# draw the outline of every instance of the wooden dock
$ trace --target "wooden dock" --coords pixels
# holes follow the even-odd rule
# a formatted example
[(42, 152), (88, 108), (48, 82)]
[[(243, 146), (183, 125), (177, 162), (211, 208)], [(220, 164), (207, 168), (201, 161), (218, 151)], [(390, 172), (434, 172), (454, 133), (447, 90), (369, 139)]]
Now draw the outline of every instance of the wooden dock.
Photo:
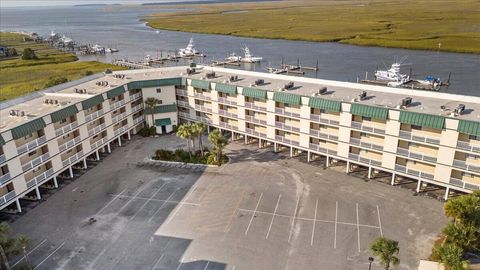
[(239, 61), (213, 61), (212, 64), (214, 66), (224, 66), (228, 65), (235, 66), (239, 66), (241, 65)]
[(134, 69), (152, 69), (153, 67), (140, 63), (130, 62), (132, 61), (120, 60), (115, 60), (111, 63), (118, 66), (126, 67)]

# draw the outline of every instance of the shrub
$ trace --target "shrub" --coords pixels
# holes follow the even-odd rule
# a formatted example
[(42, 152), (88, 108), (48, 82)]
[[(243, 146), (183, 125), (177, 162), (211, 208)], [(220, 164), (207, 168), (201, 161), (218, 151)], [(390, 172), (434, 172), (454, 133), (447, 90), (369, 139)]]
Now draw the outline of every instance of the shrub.
[(156, 134), (156, 127), (155, 126), (151, 126), (149, 129), (149, 135), (151, 136), (155, 136)]
[(25, 48), (23, 51), (22, 55), (22, 59), (24, 60), (28, 60), (37, 59), (37, 57), (33, 49), (29, 48)]
[(142, 128), (141, 128), (138, 133), (142, 136), (144, 137), (148, 137), (150, 136), (150, 132), (149, 128), (144, 128), (146, 127)]
[(89, 76), (94, 74), (93, 71), (89, 70), (88, 70), (86, 71), (85, 72), (85, 76)]
[(155, 153), (154, 159), (159, 160), (168, 160), (166, 161), (172, 160), (172, 159), (174, 156), (173, 152), (168, 150), (162, 149), (158, 149), (160, 150), (156, 150)]
[(56, 78), (50, 78), (50, 80), (46, 83), (45, 88), (53, 87), (54, 86), (64, 83), (68, 82), (68, 79), (65, 77), (58, 77)]

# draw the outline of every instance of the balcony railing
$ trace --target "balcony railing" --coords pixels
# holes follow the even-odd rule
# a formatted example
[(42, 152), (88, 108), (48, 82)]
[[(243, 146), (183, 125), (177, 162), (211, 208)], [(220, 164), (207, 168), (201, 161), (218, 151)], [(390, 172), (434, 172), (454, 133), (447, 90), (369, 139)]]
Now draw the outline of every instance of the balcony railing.
[(245, 131), (248, 134), (253, 135), (259, 137), (265, 138), (267, 137), (266, 134), (265, 134), (261, 132), (255, 131), (254, 129), (246, 128)]
[(236, 130), (238, 130), (238, 127), (237, 126), (228, 124), (224, 122), (221, 122), (219, 123), (220, 127)]
[(402, 138), (414, 141), (418, 141), (420, 142), (434, 144), (438, 145), (440, 144), (440, 140), (439, 139), (421, 136), (416, 135), (412, 135), (412, 132), (401, 130), (400, 129), (399, 137)]
[(68, 132), (73, 129), (77, 127), (78, 126), (78, 122), (76, 121), (55, 130), (55, 133), (57, 137)]
[(208, 96), (198, 93), (194, 93), (194, 97), (200, 99), (207, 100), (211, 100), (211, 98), (212, 97)]
[(320, 146), (320, 145), (312, 143), (310, 143), (309, 146), (310, 149), (321, 153), (329, 154), (333, 155), (337, 155), (337, 151), (335, 150), (334, 150)]
[(245, 115), (245, 120), (251, 122), (265, 125), (268, 123), (264, 120), (258, 119), (253, 116), (249, 115)]
[(322, 133), (320, 130), (310, 129), (309, 134), (319, 138), (327, 139), (331, 140), (338, 141), (338, 136), (326, 133)]
[(226, 111), (228, 110), (219, 109), (218, 112), (219, 115), (225, 116), (233, 118), (237, 118), (238, 116), (238, 114), (237, 113), (233, 113)]
[(187, 90), (177, 89), (176, 90), (176, 94), (180, 96), (184, 96), (186, 97), (188, 96), (188, 92)]
[(220, 103), (232, 105), (237, 105), (237, 102), (235, 101), (229, 100), (226, 98), (222, 97), (218, 97), (218, 102)]
[(19, 155), (32, 150), (39, 146), (44, 144), (45, 142), (46, 144), (46, 136), (42, 136), (32, 141), (17, 148), (18, 153)]
[(437, 160), (437, 159), (438, 158), (416, 153), (414, 153), (412, 152), (407, 149), (403, 148), (398, 148), (397, 150), (397, 154), (403, 156), (420, 160), (431, 162), (435, 163)]
[(190, 113), (184, 112), (178, 112), (179, 117), (186, 118), (190, 118)]
[(134, 101), (142, 97), (142, 93), (140, 92), (130, 95), (130, 101)]
[(454, 159), (453, 162), (453, 166), (459, 168), (469, 171), (480, 172), (480, 166), (476, 165), (467, 164), (465, 161), (461, 160)]
[(85, 121), (88, 122), (89, 122), (97, 118), (104, 113), (103, 109), (101, 109), (99, 110), (94, 112), (86, 116), (85, 117)]
[(89, 136), (93, 136), (97, 134), (102, 131), (102, 130), (106, 128), (106, 123), (103, 123), (98, 126), (96, 126), (96, 127), (89, 130), (88, 131)]
[(319, 115), (311, 114), (310, 117), (311, 120), (321, 123), (325, 123), (326, 124), (338, 126), (339, 125), (339, 121), (335, 120), (327, 119), (328, 118), (323, 118)]
[(471, 190), (479, 190), (480, 188), (480, 184), (472, 183), (464, 181), (460, 179), (454, 178), (452, 177), (450, 180), (449, 184), (466, 189)]
[(74, 155), (70, 157), (65, 160), (62, 161), (63, 166), (65, 167), (76, 162), (77, 161), (83, 156), (83, 151), (80, 151), (78, 152)]
[(189, 103), (185, 101), (183, 101), (177, 100), (177, 105), (181, 107), (188, 108), (189, 108)]
[(143, 110), (143, 104), (139, 104), (133, 107), (132, 108), (132, 113), (134, 113), (140, 111), (142, 108)]
[(11, 175), (9, 171), (8, 173), (4, 174), (5, 175), (0, 176), (0, 185), (2, 185), (11, 179)]
[(288, 139), (282, 136), (276, 135), (275, 138), (276, 140), (281, 142), (284, 143), (290, 144), (292, 145), (299, 146), (299, 142), (294, 140)]
[(433, 180), (434, 179), (434, 175), (429, 173), (421, 172), (416, 170), (410, 169), (405, 166), (396, 164), (395, 167), (395, 171), (402, 173), (406, 173), (406, 174), (422, 178), (427, 179)]
[(37, 166), (43, 163), (49, 159), (50, 157), (49, 153), (46, 153), (24, 164), (22, 164), (22, 171), (25, 172), (31, 169), (32, 168)]
[(360, 122), (352, 121), (351, 126), (352, 128), (357, 129), (364, 131), (381, 134), (385, 134), (385, 130), (383, 129), (367, 126), (363, 124)]
[(0, 157), (0, 164), (4, 163), (6, 160), (6, 158), (4, 154), (1, 154)]
[(134, 119), (133, 122), (135, 126), (137, 124), (144, 121), (144, 115), (140, 115), (140, 116)]
[(108, 138), (106, 137), (104, 138), (103, 138), (99, 140), (92, 144), (91, 148), (94, 149), (96, 149), (100, 147), (108, 141)]
[(275, 127), (290, 131), (299, 132), (300, 132), (300, 128), (294, 127), (286, 124), (282, 122), (276, 121), (275, 123)]
[(255, 105), (254, 103), (250, 102), (245, 102), (245, 108), (253, 109), (255, 110), (262, 111), (266, 112), (267, 111), (266, 107), (262, 106)]
[(128, 131), (128, 125), (125, 125), (119, 128), (114, 131), (114, 136), (116, 136), (126, 131), (127, 129)]
[(378, 160), (377, 160), (366, 158), (354, 153), (349, 153), (349, 159), (351, 160), (360, 162), (364, 164), (376, 166), (381, 166), (382, 162)]
[(37, 185), (42, 183), (44, 181), (50, 176), (53, 175), (53, 168), (50, 168), (50, 169), (46, 171), (38, 176), (27, 182), (26, 183), (27, 188), (30, 188)]
[(457, 144), (457, 148), (464, 150), (470, 151), (471, 152), (480, 153), (480, 146), (475, 146), (470, 144), (470, 143), (462, 141), (458, 141)]
[(372, 143), (362, 142), (362, 140), (358, 138), (351, 137), (350, 140), (350, 144), (359, 146), (363, 148), (372, 149), (382, 151), (384, 146), (375, 144)]
[(205, 107), (207, 106), (203, 106), (201, 105), (195, 104), (195, 109), (201, 111), (210, 112), (211, 114), (212, 110), (213, 109), (209, 108)]
[(74, 146), (80, 142), (81, 140), (80, 136), (78, 136), (67, 142), (59, 146), (59, 152), (62, 152)]
[(127, 113), (125, 112), (122, 113), (113, 117), (112, 119), (112, 123), (116, 123), (119, 122), (119, 121), (124, 119), (127, 115)]
[(16, 197), (16, 192), (13, 190), (4, 195), (0, 197), (0, 206), (5, 204), (10, 201), (14, 198)]
[(300, 118), (300, 114), (298, 113), (290, 112), (285, 110), (284, 108), (280, 108), (276, 107), (275, 109), (275, 113), (277, 114), (281, 114), (283, 116), (288, 116), (298, 118)]
[(123, 99), (121, 100), (116, 102), (110, 105), (110, 110), (112, 110), (112, 111), (125, 105), (126, 103), (125, 99)]
[(197, 116), (197, 118), (196, 116), (197, 120), (203, 123), (210, 124), (210, 125), (213, 124), (213, 121), (210, 119), (206, 117)]

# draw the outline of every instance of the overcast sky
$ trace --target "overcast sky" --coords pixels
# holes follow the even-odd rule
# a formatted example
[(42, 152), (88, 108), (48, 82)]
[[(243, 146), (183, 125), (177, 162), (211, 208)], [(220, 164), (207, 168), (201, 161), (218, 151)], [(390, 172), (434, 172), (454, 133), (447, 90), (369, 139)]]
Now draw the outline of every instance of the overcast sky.
[(139, 4), (149, 2), (172, 2), (185, 1), (183, 0), (0, 0), (1, 6), (5, 7), (18, 6), (43, 6), (62, 5), (66, 5), (89, 4), (99, 4), (97, 3), (106, 4), (112, 4), (116, 3), (127, 4)]

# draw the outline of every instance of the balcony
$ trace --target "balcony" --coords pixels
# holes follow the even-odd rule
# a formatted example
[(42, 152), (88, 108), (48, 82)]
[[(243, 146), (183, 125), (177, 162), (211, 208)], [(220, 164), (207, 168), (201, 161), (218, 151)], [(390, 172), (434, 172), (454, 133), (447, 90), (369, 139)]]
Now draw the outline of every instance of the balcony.
[(196, 116), (197, 120), (201, 122), (207, 124), (211, 124), (209, 125), (213, 124), (213, 121), (210, 119), (206, 117), (197, 116), (197, 118)]
[(380, 134), (385, 134), (385, 130), (383, 129), (376, 128), (368, 126), (365, 125), (360, 122), (358, 122), (352, 121), (351, 126), (352, 128), (357, 129), (368, 132)]
[(364, 164), (376, 166), (381, 166), (382, 162), (380, 161), (367, 158), (366, 158), (354, 153), (349, 153), (349, 156), (348, 156), (350, 160), (357, 161)]
[(125, 105), (126, 103), (125, 99), (123, 99), (121, 100), (116, 102), (110, 105), (110, 110), (112, 110), (112, 111)]
[(351, 137), (350, 140), (350, 144), (362, 147), (363, 148), (371, 149), (376, 150), (382, 151), (383, 150), (383, 146), (381, 145), (377, 145), (372, 143), (362, 142), (362, 140), (358, 138)]
[(238, 127), (234, 125), (230, 125), (230, 124), (223, 122), (221, 122), (219, 123), (220, 127), (221, 127), (234, 130), (238, 130)]
[(113, 117), (112, 119), (112, 123), (116, 123), (124, 119), (127, 115), (127, 113), (125, 112), (122, 113)]
[(237, 102), (235, 101), (229, 100), (226, 98), (222, 97), (218, 97), (218, 102), (223, 104), (236, 105), (237, 105)]
[(53, 168), (51, 168), (49, 169), (43, 173), (28, 181), (26, 183), (27, 188), (31, 188), (32, 187), (40, 184), (53, 174)]
[(210, 112), (211, 114), (212, 110), (212, 109), (201, 105), (195, 104), (195, 109), (199, 111)]
[(97, 141), (91, 145), (92, 150), (99, 148), (105, 144), (106, 142), (107, 144), (108, 138), (106, 137), (104, 138), (103, 138)]
[(0, 185), (2, 185), (11, 179), (11, 175), (9, 171), (8, 173), (4, 174), (5, 175), (0, 176)]
[(181, 107), (188, 108), (189, 108), (189, 103), (185, 101), (177, 100), (177, 105)]
[(479, 190), (480, 188), (480, 184), (477, 184), (466, 182), (460, 179), (454, 178), (452, 177), (450, 180), (449, 184), (466, 189), (471, 190)]
[(412, 152), (407, 149), (403, 148), (398, 148), (397, 150), (397, 154), (403, 156), (411, 158), (435, 163), (438, 160), (436, 159), (438, 158), (416, 153), (414, 153)]
[(101, 110), (98, 110), (90, 114), (85, 116), (85, 121), (88, 122), (89, 122), (97, 118), (104, 113), (103, 109), (99, 109)]
[(338, 136), (325, 133), (322, 133), (320, 130), (310, 129), (309, 134), (316, 137), (324, 139), (335, 140), (333, 141), (338, 141)]
[(211, 98), (212, 97), (202, 94), (198, 93), (194, 93), (194, 97), (200, 99), (205, 100), (209, 100), (210, 102)]
[(134, 125), (136, 125), (144, 121), (144, 115), (140, 115), (140, 116), (134, 119), (133, 121)]
[(219, 115), (225, 116), (233, 118), (237, 118), (238, 116), (238, 114), (237, 113), (233, 113), (226, 111), (228, 110), (219, 109), (218, 112)]
[(30, 151), (43, 144), (46, 143), (46, 136), (42, 136), (32, 141), (17, 148), (18, 153), (19, 155)]
[(80, 151), (66, 159), (62, 161), (63, 168), (71, 164), (73, 164), (80, 159), (83, 155), (83, 151)]
[(176, 93), (177, 95), (186, 97), (188, 96), (188, 92), (187, 90), (177, 89), (176, 88)]
[(128, 130), (128, 124), (125, 124), (125, 125), (115, 130), (114, 131), (114, 136), (116, 136), (123, 133), (124, 132)]
[(78, 126), (78, 122), (76, 121), (64, 126), (59, 128), (55, 130), (55, 133), (57, 137), (62, 135), (72, 130)]
[(298, 132), (300, 132), (300, 129), (299, 128), (288, 125), (282, 122), (276, 121), (275, 123), (275, 127), (280, 128), (284, 130)]
[(291, 117), (300, 118), (300, 114), (299, 113), (289, 112), (287, 111), (283, 108), (276, 107), (275, 109), (275, 113), (277, 114), (281, 114), (283, 116), (287, 116)]
[(333, 155), (337, 155), (337, 151), (335, 150), (329, 149), (321, 146), (317, 144), (311, 143), (310, 142), (309, 147), (310, 149), (321, 153), (329, 154)]
[(50, 154), (48, 153), (46, 153), (24, 164), (22, 164), (22, 170), (24, 173), (29, 170), (33, 168), (38, 166), (46, 161), (50, 158)]
[(143, 109), (143, 104), (141, 103), (137, 105), (136, 104), (133, 108), (132, 106), (132, 113), (138, 112), (139, 111)]
[(433, 180), (435, 175), (427, 173), (407, 168), (407, 167), (402, 165), (396, 164), (395, 167), (395, 171), (402, 173), (403, 173), (421, 178)]
[(412, 132), (401, 130), (400, 129), (399, 137), (402, 138), (414, 141), (433, 144), (438, 145), (440, 144), (440, 139), (433, 138), (415, 135), (412, 135)]
[(253, 135), (259, 137), (265, 138), (267, 137), (266, 134), (265, 134), (261, 132), (255, 131), (255, 130), (250, 128), (246, 128), (245, 131), (248, 134)]
[(256, 110), (265, 112), (267, 111), (266, 107), (255, 105), (254, 103), (250, 102), (245, 102), (245, 108), (247, 108)]
[(190, 116), (190, 113), (184, 112), (179, 111), (178, 113), (179, 117), (184, 118), (188, 118), (189, 120)]
[(470, 143), (463, 141), (458, 141), (457, 144), (457, 148), (468, 151), (478, 153), (480, 153), (480, 146), (475, 146), (470, 144)]
[(5, 204), (10, 201), (14, 198), (16, 197), (16, 192), (13, 190), (4, 195), (0, 197), (0, 206)]
[(93, 136), (97, 134), (102, 131), (102, 130), (106, 128), (106, 123), (103, 123), (99, 125), (94, 128), (93, 128), (89, 130), (88, 131), (89, 136)]
[(251, 122), (260, 124), (265, 125), (267, 125), (267, 122), (264, 120), (258, 119), (253, 116), (249, 115), (245, 115), (245, 120)]
[(465, 161), (461, 160), (454, 159), (453, 162), (453, 166), (459, 168), (469, 171), (479, 172), (480, 174), (480, 166), (476, 165), (471, 165), (466, 163)]
[(320, 115), (311, 114), (309, 119), (320, 123), (324, 123), (326, 124), (338, 126), (339, 125), (339, 121), (320, 117)]
[(132, 101), (132, 102), (142, 97), (142, 93), (140, 92), (133, 94), (130, 95), (130, 101)]
[(6, 160), (5, 154), (1, 154), (0, 157), (0, 164), (4, 163)]
[(288, 139), (282, 136), (276, 135), (275, 138), (277, 141), (284, 143), (293, 145), (298, 146), (299, 146), (299, 142), (294, 140)]
[(67, 142), (59, 146), (59, 152), (62, 152), (74, 146), (80, 142), (81, 140), (80, 136), (78, 136)]

